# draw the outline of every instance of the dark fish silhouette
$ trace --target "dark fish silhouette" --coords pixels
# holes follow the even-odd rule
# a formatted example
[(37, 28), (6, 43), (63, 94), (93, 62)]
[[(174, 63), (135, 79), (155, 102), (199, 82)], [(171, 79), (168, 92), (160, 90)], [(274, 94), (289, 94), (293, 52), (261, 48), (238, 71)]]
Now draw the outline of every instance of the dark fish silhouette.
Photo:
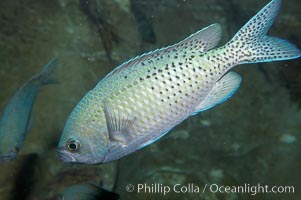
[(65, 190), (62, 194), (59, 195), (58, 200), (118, 200), (119, 198), (119, 194), (106, 190), (95, 184), (89, 183), (85, 184), (80, 184), (71, 186)]

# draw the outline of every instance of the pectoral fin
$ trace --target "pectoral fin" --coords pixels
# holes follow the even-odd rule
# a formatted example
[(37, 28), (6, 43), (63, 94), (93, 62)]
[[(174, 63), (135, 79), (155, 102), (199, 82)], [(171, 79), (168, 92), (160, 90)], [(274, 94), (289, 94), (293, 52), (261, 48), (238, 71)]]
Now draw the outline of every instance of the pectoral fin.
[(106, 102), (105, 104), (104, 102), (104, 111), (109, 137), (110, 142), (115, 142), (119, 143), (123, 145), (127, 145), (133, 138), (134, 135), (135, 137), (135, 126), (134, 126), (136, 119), (134, 118), (130, 118), (130, 116), (126, 113), (117, 108), (113, 108), (110, 103)]
[(215, 106), (224, 102), (230, 98), (238, 89), (240, 85), (241, 81), (241, 76), (238, 74), (234, 72), (229, 72), (229, 73), (222, 77), (215, 85), (210, 92), (202, 102), (196, 107), (195, 112), (191, 115), (195, 115), (201, 112), (207, 110)]

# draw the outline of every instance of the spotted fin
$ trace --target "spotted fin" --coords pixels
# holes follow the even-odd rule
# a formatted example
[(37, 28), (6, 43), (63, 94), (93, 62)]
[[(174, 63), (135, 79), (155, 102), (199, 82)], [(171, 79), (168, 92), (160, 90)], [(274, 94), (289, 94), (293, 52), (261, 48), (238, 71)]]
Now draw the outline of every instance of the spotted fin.
[(202, 102), (196, 107), (195, 112), (191, 115), (195, 115), (201, 112), (207, 110), (215, 106), (224, 102), (230, 98), (238, 89), (240, 85), (241, 81), (241, 76), (238, 74), (234, 72), (229, 72), (229, 73), (222, 77), (215, 85), (210, 92)]
[(110, 103), (106, 102), (105, 104), (104, 102), (104, 112), (106, 120), (107, 127), (110, 141), (113, 142), (121, 143), (123, 145), (127, 145), (132, 139), (135, 134), (134, 124), (135, 122), (135, 118), (131, 119), (128, 114), (126, 114), (119, 109), (116, 109), (111, 106)]
[(109, 78), (110, 77), (114, 74), (118, 73), (123, 70), (143, 63), (144, 62), (151, 59), (160, 57), (164, 54), (167, 54), (175, 52), (174, 51), (178, 52), (191, 51), (192, 48), (194, 50), (192, 51), (204, 52), (211, 49), (217, 45), (221, 38), (221, 34), (222, 34), (221, 28), (219, 24), (216, 23), (204, 28), (193, 34), (181, 41), (173, 45), (159, 49), (143, 54), (132, 59), (122, 64), (105, 77), (105, 78)]
[(216, 46), (219, 42), (221, 38), (222, 33), (221, 28), (219, 24), (215, 23), (202, 29), (195, 33), (191, 35), (182, 41), (168, 48), (176, 49), (179, 50), (179, 49), (183, 50), (190, 51), (190, 48), (193, 48), (193, 51), (197, 51), (204, 52), (211, 49)]
[(285, 60), (297, 58), (301, 56), (300, 50), (290, 43), (280, 38), (272, 37), (266, 35), (275, 20), (276, 17), (279, 12), (281, 5), (281, 0), (273, 0), (269, 3), (252, 18), (247, 24), (243, 26), (233, 38), (227, 45), (230, 52), (237, 52), (235, 56), (238, 60), (237, 64), (248, 63), (268, 62), (273, 61)]

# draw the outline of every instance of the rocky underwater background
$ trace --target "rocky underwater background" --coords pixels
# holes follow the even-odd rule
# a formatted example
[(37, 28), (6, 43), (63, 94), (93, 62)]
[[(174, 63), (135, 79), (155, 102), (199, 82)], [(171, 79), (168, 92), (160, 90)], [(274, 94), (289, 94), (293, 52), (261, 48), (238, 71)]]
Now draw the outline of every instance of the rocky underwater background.
[[(40, 71), (51, 58), (58, 58), (58, 66), (56, 73), (59, 84), (42, 87), (33, 108), (33, 123), (17, 158), (9, 162), (0, 162), (0, 200), (54, 200), (70, 185), (92, 182), (119, 194), (121, 199), (129, 200), (138, 199), (193, 199), (216, 200), (255, 199), (301, 199), (301, 59), (277, 62), (236, 66), (233, 70), (242, 75), (243, 81), (237, 93), (227, 102), (186, 120), (157, 142), (118, 161), (100, 165), (85, 165), (64, 163), (57, 158), (57, 145), (66, 120), (76, 103), (107, 74), (121, 63), (139, 54), (178, 42), (193, 33), (213, 23), (220, 23), (224, 32), (219, 46), (224, 44), (254, 15), (269, 1), (253, 0), (122, 0), (1, 0), (0, 8), (0, 114), (16, 90), (29, 78)], [(299, 0), (283, 0), (280, 13), (271, 29), (269, 35), (287, 39), (301, 48), (301, 17)], [(294, 186), (294, 192), (262, 193), (255, 194), (250, 191), (246, 194), (231, 192), (213, 192), (205, 187), (226, 186), (257, 186), (258, 184), (271, 186)], [(176, 190), (163, 194), (164, 185), (172, 189), (177, 184)], [(138, 184), (145, 187), (138, 192)]]

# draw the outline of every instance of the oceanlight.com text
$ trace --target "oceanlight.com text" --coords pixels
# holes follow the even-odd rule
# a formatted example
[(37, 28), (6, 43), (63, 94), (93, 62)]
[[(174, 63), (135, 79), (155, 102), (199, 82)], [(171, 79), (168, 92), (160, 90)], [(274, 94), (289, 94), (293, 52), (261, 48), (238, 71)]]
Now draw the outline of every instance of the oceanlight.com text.
[(296, 191), (294, 186), (281, 186), (279, 185), (275, 186), (271, 186), (259, 183), (255, 185), (248, 184), (246, 183), (242, 185), (238, 186), (232, 186), (216, 184), (204, 184), (203, 186), (192, 183), (184, 184), (179, 184), (169, 185), (158, 183), (151, 184), (147, 183), (135, 184), (137, 185), (129, 184), (125, 188), (127, 192), (145, 193), (154, 194), (159, 194), (166, 195), (169, 193), (179, 193), (183, 194), (188, 193), (192, 194), (207, 193), (215, 193), (228, 194), (232, 193), (241, 194), (248, 194), (252, 195), (263, 194), (284, 194), (282, 193), (292, 194)]
[(238, 186), (227, 186), (215, 184), (205, 184), (204, 191), (205, 192), (208, 190), (213, 193), (229, 193), (248, 194), (254, 195), (262, 193), (261, 194), (267, 193), (266, 194), (272, 193), (273, 194), (291, 193), (294, 194), (295, 190), (294, 186), (272, 186), (260, 184), (260, 183), (256, 185), (252, 185), (245, 183), (244, 185)]

